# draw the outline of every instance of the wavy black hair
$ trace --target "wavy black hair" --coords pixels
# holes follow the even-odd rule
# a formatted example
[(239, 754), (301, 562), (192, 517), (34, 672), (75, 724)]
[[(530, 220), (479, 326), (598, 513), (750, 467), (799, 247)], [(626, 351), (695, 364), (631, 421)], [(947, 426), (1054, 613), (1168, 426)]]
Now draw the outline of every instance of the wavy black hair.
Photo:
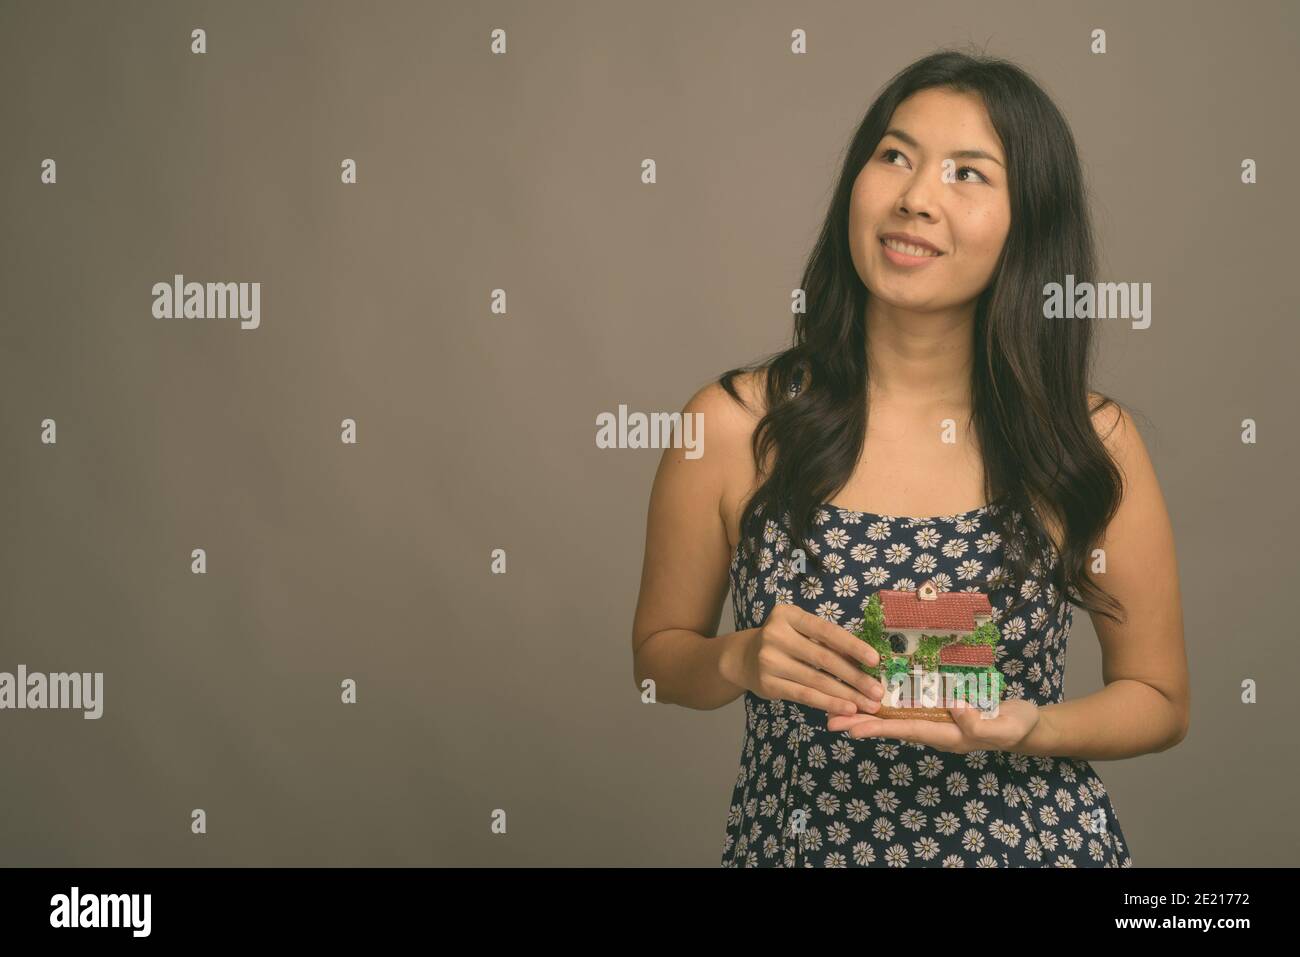
[[(980, 96), (1006, 152), (1011, 219), (1008, 235), (988, 286), (978, 297), (973, 334), (972, 421), (983, 455), (985, 501), (1006, 545), (1007, 567), (1018, 600), (1002, 612), (1007, 615), (1030, 600), (1020, 587), (1030, 570), (1051, 571), (1049, 580), (1068, 601), (1118, 621), (1123, 606), (1086, 575), (1091, 550), (1119, 506), (1123, 478), (1093, 426), (1092, 415), (1115, 401), (1106, 396), (1089, 408), (1088, 374), (1094, 358), (1091, 319), (1047, 320), (1043, 314), (1044, 287), (1072, 273), (1076, 283), (1095, 281), (1095, 249), (1080, 161), (1069, 125), (1048, 96), (1026, 72), (1007, 60), (946, 49), (920, 59), (895, 75), (872, 103), (851, 142), (821, 232), (803, 273), (807, 312), (795, 315), (793, 345), (752, 365), (727, 371), (716, 381), (744, 407), (733, 381), (738, 375), (764, 370), (765, 412), (754, 432), (751, 451), (763, 482), (748, 501), (741, 518), (742, 534), (759, 513), (784, 520), (794, 543), (806, 541), (817, 510), (833, 500), (852, 475), (864, 446), (868, 409), (865, 306), (869, 292), (852, 263), (849, 239), (850, 196), (856, 177), (874, 153), (897, 107), (914, 92), (941, 87)], [(1057, 556), (1033, 503), (1047, 506), (1060, 521), (1064, 542)], [(770, 474), (762, 469), (773, 453)], [(820, 556), (809, 557), (820, 570)]]

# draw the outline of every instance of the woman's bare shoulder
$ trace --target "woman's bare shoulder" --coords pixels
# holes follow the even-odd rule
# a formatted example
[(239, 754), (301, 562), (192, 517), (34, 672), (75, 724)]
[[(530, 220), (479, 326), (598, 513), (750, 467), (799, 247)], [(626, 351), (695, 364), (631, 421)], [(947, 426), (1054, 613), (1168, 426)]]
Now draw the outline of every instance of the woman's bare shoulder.
[(739, 373), (731, 381), (735, 396), (726, 390), (719, 381), (714, 380), (696, 392), (686, 407), (686, 411), (702, 413), (705, 459), (711, 459), (710, 469), (720, 489), (719, 512), (727, 525), (729, 542), (734, 548), (741, 509), (754, 488), (758, 475), (753, 456), (753, 436), (767, 408), (765, 389), (766, 371), (760, 370)]
[(765, 414), (766, 402), (764, 370), (740, 372), (731, 380), (734, 396), (716, 378), (701, 388), (691, 397), (684, 411), (703, 413), (706, 428), (712, 429), (714, 435), (725, 441), (748, 440), (757, 424)]
[(1089, 414), (1095, 430), (1109, 450), (1117, 440), (1122, 440), (1125, 429), (1130, 424), (1128, 414), (1116, 400), (1101, 393), (1089, 392), (1088, 397)]

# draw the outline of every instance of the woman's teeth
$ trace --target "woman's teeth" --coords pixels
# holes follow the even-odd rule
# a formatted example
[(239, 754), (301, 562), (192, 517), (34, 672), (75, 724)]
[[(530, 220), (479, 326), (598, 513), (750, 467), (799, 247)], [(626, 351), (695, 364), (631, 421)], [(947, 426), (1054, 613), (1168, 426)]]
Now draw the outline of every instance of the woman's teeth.
[(927, 248), (902, 243), (892, 239), (882, 239), (884, 245), (891, 249), (904, 254), (912, 256), (936, 256), (940, 254)]

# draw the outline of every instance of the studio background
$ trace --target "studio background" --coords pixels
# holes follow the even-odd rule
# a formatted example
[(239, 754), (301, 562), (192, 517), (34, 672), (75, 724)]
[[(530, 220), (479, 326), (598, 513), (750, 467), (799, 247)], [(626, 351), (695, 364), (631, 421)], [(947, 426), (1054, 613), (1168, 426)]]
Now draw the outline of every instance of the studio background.
[[(744, 732), (743, 703), (710, 712), (642, 703), (632, 678), (631, 634), (656, 450), (597, 449), (594, 418), (603, 411), (676, 411), (709, 378), (789, 343), (790, 305), (850, 135), (880, 86), (905, 64), (942, 46), (970, 44), (1023, 65), (1060, 105), (1078, 140), (1092, 198), (1104, 281), (1152, 283), (1152, 327), (1105, 322), (1096, 385), (1136, 413), (1175, 526), (1193, 689), (1191, 734), (1174, 751), (1095, 765), (1113, 798), (1137, 865), (1296, 865), (1293, 700), (1296, 543), (1295, 290), (1297, 9), (1292, 3), (250, 3), (24, 3), (0, 4), (0, 406), (3, 530), (0, 546), (0, 670), (104, 672), (104, 713), (0, 711), (0, 865), (717, 865)], [(180, 273), (190, 282), (261, 282), (261, 324), (153, 318), (151, 285)], [(1087, 613), (1076, 609), (1065, 691), (1072, 698), (1100, 688), (1100, 652)], [(1242, 680), (1259, 681), (1259, 703), (1241, 703)], [(1258, 421), (1258, 444), (1241, 443), (1242, 419)], [(1259, 183), (1240, 183), (1244, 158), (1258, 162)], [(206, 549), (207, 574), (190, 573), (193, 548)], [(40, 442), (43, 419), (57, 420), (57, 445)], [(357, 444), (340, 442), (342, 419), (356, 419)], [(507, 574), (490, 573), (494, 548), (506, 549)], [(344, 678), (357, 681), (357, 704), (339, 701)], [(657, 183), (641, 183), (642, 159), (657, 161)], [(357, 184), (340, 182), (340, 163), (356, 160)], [(207, 834), (191, 833), (192, 809), (205, 809)], [(793, 30), (807, 31), (808, 53), (790, 52)], [(507, 53), (490, 52), (492, 30), (506, 30)], [(40, 182), (44, 159), (57, 160), (57, 183)], [(191, 53), (193, 29), (206, 30), (207, 53)], [(1107, 31), (1107, 53), (1089, 52), (1096, 28)], [(492, 290), (506, 290), (507, 314), (492, 313)], [(507, 834), (491, 833), (493, 810), (507, 812)]]

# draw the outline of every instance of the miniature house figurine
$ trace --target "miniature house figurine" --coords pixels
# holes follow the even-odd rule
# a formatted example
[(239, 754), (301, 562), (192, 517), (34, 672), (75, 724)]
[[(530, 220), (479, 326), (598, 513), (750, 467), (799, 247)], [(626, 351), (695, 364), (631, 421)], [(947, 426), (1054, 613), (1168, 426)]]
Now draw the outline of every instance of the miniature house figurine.
[(918, 718), (952, 722), (947, 709), (957, 699), (990, 710), (1000, 699), (1006, 680), (994, 665), (996, 646), (1001, 637), (992, 621), (992, 608), (987, 594), (979, 592), (940, 592), (932, 580), (926, 580), (914, 591), (880, 590), (865, 603), (863, 619), (855, 634), (875, 648), (882, 658), (879, 667), (862, 667), (883, 682), (887, 692), (877, 716), (888, 718)]

